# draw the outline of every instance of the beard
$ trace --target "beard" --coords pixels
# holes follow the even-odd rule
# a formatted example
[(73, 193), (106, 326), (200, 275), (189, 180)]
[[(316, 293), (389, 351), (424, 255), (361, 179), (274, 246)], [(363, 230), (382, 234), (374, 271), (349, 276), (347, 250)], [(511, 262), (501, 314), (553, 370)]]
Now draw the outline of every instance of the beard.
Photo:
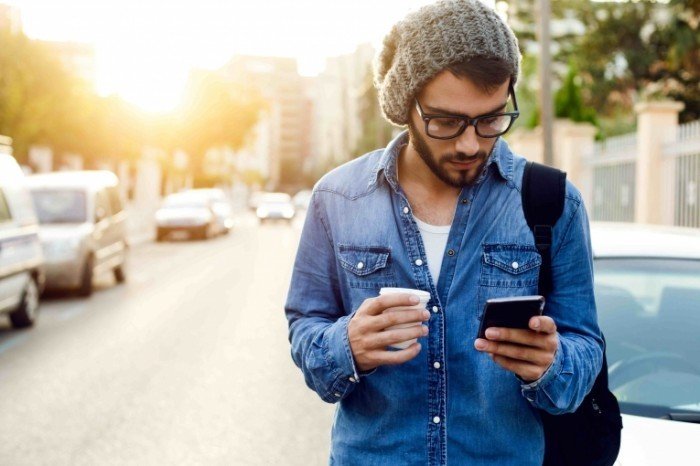
[[(452, 154), (445, 154), (437, 158), (429, 147), (426, 141), (414, 125), (412, 121), (408, 123), (410, 141), (415, 150), (426, 165), (436, 177), (448, 185), (460, 189), (474, 184), (479, 176), (482, 172), (490, 153), (480, 150), (476, 154), (468, 155), (460, 152)], [(449, 170), (447, 164), (452, 161), (461, 162), (469, 162), (478, 158), (478, 164), (473, 168), (466, 170)]]

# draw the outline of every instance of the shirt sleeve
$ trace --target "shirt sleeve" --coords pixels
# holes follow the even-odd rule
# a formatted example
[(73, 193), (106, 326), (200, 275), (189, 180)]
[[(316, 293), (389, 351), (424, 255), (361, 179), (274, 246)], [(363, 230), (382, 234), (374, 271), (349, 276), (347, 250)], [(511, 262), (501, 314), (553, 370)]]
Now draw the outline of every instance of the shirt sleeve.
[(331, 403), (337, 402), (349, 394), (360, 380), (353, 358), (348, 338), (347, 326), (352, 315), (346, 315), (341, 301), (333, 243), (320, 197), (328, 194), (314, 190), (303, 229), (293, 269), (291, 282), (285, 307), (285, 313), (288, 320), (292, 359), (302, 371), (307, 385), (325, 401)]
[[(557, 326), (559, 342), (554, 361), (541, 378), (533, 382), (521, 384), (522, 394), (533, 406), (553, 414), (561, 414), (575, 411), (589, 392), (602, 366), (603, 342), (597, 319), (593, 287), (593, 266), (589, 224), (584, 205), (580, 197), (567, 196), (568, 210), (554, 229), (553, 238), (563, 238), (553, 245), (552, 266), (552, 291), (547, 298), (545, 314), (553, 318)], [(563, 229), (558, 236), (556, 231), (558, 227)]]

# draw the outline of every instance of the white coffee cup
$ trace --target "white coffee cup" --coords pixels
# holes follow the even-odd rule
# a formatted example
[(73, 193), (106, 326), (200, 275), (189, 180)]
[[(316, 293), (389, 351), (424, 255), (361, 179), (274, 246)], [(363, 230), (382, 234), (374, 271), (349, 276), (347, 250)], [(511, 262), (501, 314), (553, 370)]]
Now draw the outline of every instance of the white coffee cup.
[[(398, 312), (406, 310), (426, 309), (427, 304), (430, 299), (430, 293), (426, 291), (414, 289), (400, 288), (386, 287), (380, 289), (380, 296), (395, 294), (408, 294), (417, 296), (420, 300), (419, 303), (413, 306), (405, 306), (389, 308), (383, 312)], [(415, 338), (407, 341), (397, 343), (389, 346), (394, 348), (405, 349), (417, 341)], [(386, 330), (406, 328), (422, 325), (421, 321), (414, 323), (399, 324), (388, 328)]]

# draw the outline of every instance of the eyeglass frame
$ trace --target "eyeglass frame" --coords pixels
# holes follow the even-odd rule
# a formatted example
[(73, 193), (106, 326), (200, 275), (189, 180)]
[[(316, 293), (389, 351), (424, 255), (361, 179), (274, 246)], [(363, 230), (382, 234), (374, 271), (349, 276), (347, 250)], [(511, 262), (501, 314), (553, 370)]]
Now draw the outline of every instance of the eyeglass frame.
[[(513, 124), (520, 114), (517, 103), (517, 101), (512, 82), (509, 82), (509, 93), (513, 100), (514, 110), (511, 112), (505, 112), (482, 115), (472, 118), (465, 115), (453, 114), (428, 114), (424, 112), (419, 102), (417, 97), (415, 98), (416, 106), (419, 115), (425, 124), (425, 132), (427, 136), (433, 139), (444, 140), (454, 139), (462, 135), (470, 125), (475, 127), (475, 132), (479, 137), (486, 138), (497, 138), (509, 131)], [(453, 118), (461, 120), (465, 123), (463, 126), (455, 135), (447, 137), (439, 137), (433, 136), (429, 133), (428, 128), (431, 118)], [(477, 124), (481, 119), (490, 118), (507, 115), (511, 117), (508, 127), (503, 131), (498, 134), (489, 136), (482, 136), (479, 132)]]

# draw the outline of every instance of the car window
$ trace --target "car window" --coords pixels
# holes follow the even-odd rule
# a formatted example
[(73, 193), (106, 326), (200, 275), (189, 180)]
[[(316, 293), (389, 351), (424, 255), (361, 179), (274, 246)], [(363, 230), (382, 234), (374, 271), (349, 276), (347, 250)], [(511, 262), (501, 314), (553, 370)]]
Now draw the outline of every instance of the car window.
[(84, 223), (87, 219), (86, 195), (84, 191), (75, 189), (31, 189), (31, 195), (39, 222), (43, 224)]
[(112, 214), (117, 214), (123, 210), (123, 206), (119, 192), (118, 187), (108, 187), (107, 190), (107, 194), (108, 196)]
[(0, 223), (6, 222), (12, 219), (7, 201), (6, 200), (3, 192), (0, 188)]
[(610, 387), (623, 406), (634, 410), (634, 414), (661, 414), (675, 412), (700, 412), (700, 289), (700, 260), (662, 259), (596, 259), (595, 288), (599, 322), (606, 339)]

